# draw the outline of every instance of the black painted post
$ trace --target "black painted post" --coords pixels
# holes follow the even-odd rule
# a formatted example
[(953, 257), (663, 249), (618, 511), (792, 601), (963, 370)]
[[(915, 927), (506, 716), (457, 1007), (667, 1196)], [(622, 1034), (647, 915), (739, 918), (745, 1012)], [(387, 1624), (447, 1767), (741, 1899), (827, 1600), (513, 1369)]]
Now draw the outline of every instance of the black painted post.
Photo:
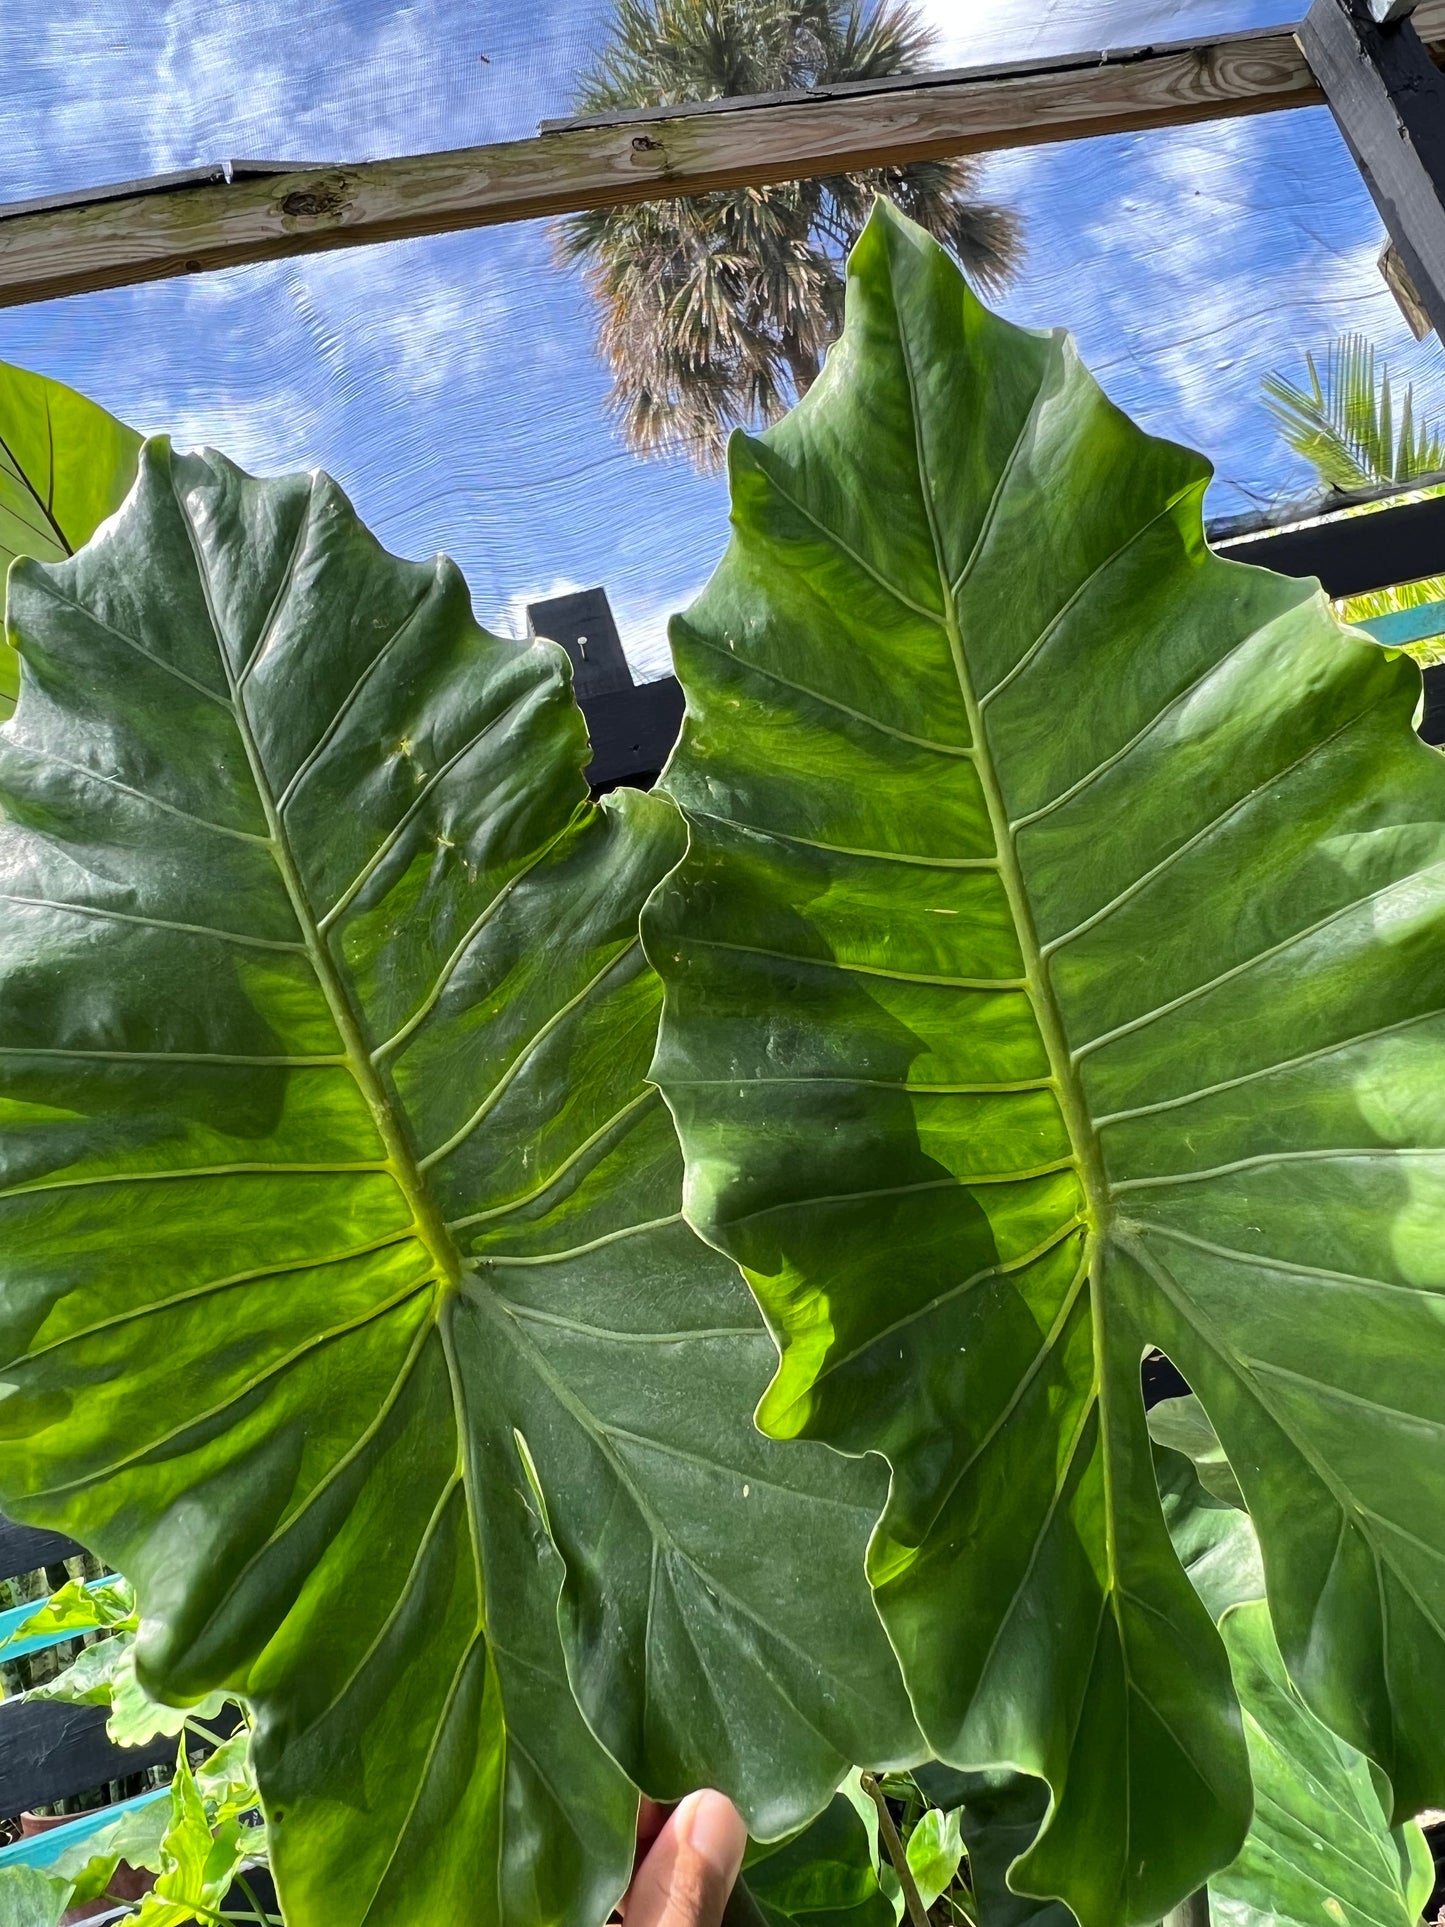
[(1409, 17), (1407, 0), (1315, 0), (1297, 35), (1302, 49), (1326, 97), (1436, 333), (1445, 341), (1445, 76), (1434, 65)]

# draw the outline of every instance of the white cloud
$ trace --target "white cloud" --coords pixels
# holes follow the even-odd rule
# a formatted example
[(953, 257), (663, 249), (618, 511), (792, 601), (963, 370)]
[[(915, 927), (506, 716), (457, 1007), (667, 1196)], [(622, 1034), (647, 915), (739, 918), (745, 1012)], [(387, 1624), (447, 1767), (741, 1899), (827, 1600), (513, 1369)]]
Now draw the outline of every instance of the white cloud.
[(666, 627), (672, 615), (685, 611), (698, 596), (704, 584), (700, 582), (678, 593), (660, 597), (621, 596), (614, 607), (626, 655), (638, 681), (650, 681), (672, 673), (673, 665)]
[(587, 585), (566, 577), (555, 577), (548, 586), (515, 592), (507, 601), (496, 620), (499, 633), (520, 639), (527, 635), (527, 609), (532, 604), (579, 592)]

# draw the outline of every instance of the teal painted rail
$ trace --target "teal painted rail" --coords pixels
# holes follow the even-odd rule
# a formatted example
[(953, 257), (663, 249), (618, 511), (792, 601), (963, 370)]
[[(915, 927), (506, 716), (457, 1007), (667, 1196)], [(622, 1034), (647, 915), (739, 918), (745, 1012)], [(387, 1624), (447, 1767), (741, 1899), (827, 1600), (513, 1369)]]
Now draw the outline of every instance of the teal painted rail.
[(44, 1868), (50, 1866), (69, 1848), (82, 1843), (129, 1812), (170, 1796), (170, 1788), (166, 1786), (152, 1790), (127, 1800), (79, 1815), (64, 1825), (29, 1838), (24, 1838), (0, 1848), (0, 1868), (22, 1865)]
[(1362, 629), (1378, 642), (1389, 647), (1400, 647), (1445, 635), (1445, 602), (1436, 602), (1416, 608), (1400, 611), (1356, 623), (1355, 627)]
[[(80, 1636), (74, 1632), (59, 1633), (42, 1633), (18, 1641), (0, 1651), (0, 1662), (6, 1662), (49, 1648)], [(45, 1600), (38, 1600), (0, 1612), (0, 1642), (10, 1638), (24, 1623), (44, 1606)], [(85, 1582), (86, 1589), (90, 1590), (102, 1585), (113, 1583), (115, 1575), (109, 1575)]]

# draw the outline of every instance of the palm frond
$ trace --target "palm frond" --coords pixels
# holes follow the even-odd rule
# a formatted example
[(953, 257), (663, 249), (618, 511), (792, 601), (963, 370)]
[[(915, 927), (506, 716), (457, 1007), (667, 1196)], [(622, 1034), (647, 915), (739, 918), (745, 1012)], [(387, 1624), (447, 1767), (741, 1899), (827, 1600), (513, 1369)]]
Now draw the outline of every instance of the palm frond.
[(1329, 487), (1346, 492), (1389, 483), (1405, 484), (1445, 469), (1445, 427), (1417, 420), (1414, 393), (1408, 384), (1401, 399), (1397, 431), (1395, 393), (1388, 368), (1379, 362), (1373, 342), (1354, 332), (1338, 338), (1327, 351), (1323, 373), (1313, 354), (1306, 354), (1306, 379), (1302, 384), (1277, 373), (1267, 377), (1263, 385), (1265, 401), (1288, 445), (1307, 460)]

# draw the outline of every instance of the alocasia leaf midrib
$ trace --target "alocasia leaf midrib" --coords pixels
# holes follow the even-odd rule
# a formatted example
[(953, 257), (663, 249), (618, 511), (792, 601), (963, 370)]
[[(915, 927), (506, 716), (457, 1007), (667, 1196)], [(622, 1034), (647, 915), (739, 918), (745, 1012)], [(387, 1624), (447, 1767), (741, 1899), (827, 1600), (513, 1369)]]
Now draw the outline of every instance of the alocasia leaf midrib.
[(826, 1801), (854, 1748), (901, 1761), (920, 1745), (861, 1571), (878, 1474), (766, 1443), (749, 1422), (772, 1352), (738, 1275), (682, 1223), (678, 1148), (662, 1099), (645, 1084), (661, 995), (638, 943), (639, 908), (684, 841), (671, 805), (628, 793), (590, 807), (581, 775), (586, 743), (560, 653), (478, 631), (457, 573), (386, 558), (326, 478), (255, 484), (217, 457), (177, 458), (152, 443), (126, 509), (75, 561), (12, 578), (12, 631), (31, 667), (0, 760), (9, 823), (0, 850), (12, 920), (1, 959), (6, 1381), (0, 1463), (7, 1505), (88, 1539), (137, 1582), (142, 1676), (172, 1699), (230, 1685), (256, 1707), (256, 1758), (288, 1919), (374, 1926), (486, 1905), (487, 1918), (586, 1922), (613, 1903), (631, 1862), (635, 1794), (617, 1763), (661, 1795), (721, 1777), (765, 1833), (795, 1826)]
[(1237, 1849), (1250, 1809), (1243, 1744), (1217, 1636), (1180, 1574), (1158, 1512), (1138, 1378), (1142, 1351), (1162, 1344), (1202, 1394), (1258, 1522), (1282, 1652), (1317, 1712), (1385, 1767), (1407, 1812), (1439, 1782), (1418, 1681), (1445, 1681), (1441, 1440), (1429, 1417), (1442, 1356), (1430, 1302), (1445, 1282), (1430, 1226), (1440, 1203), (1445, 771), (1409, 732), (1413, 677), (1337, 629), (1315, 588), (1214, 559), (1202, 536), (1203, 461), (1141, 434), (1105, 401), (1064, 340), (1012, 329), (980, 309), (940, 250), (883, 208), (851, 263), (849, 323), (819, 383), (786, 423), (733, 449), (734, 536), (727, 560), (672, 636), (689, 716), (664, 784), (690, 817), (690, 852), (646, 912), (647, 948), (668, 989), (656, 1074), (685, 1144), (689, 1219), (744, 1266), (780, 1343), (782, 1363), (759, 1412), (765, 1430), (888, 1456), (895, 1478), (868, 1564), (927, 1737), (961, 1768), (1020, 1767), (1051, 1783), (1049, 1818), (1015, 1875), (1021, 1891), (1063, 1897), (1086, 1924), (1155, 1919)]

